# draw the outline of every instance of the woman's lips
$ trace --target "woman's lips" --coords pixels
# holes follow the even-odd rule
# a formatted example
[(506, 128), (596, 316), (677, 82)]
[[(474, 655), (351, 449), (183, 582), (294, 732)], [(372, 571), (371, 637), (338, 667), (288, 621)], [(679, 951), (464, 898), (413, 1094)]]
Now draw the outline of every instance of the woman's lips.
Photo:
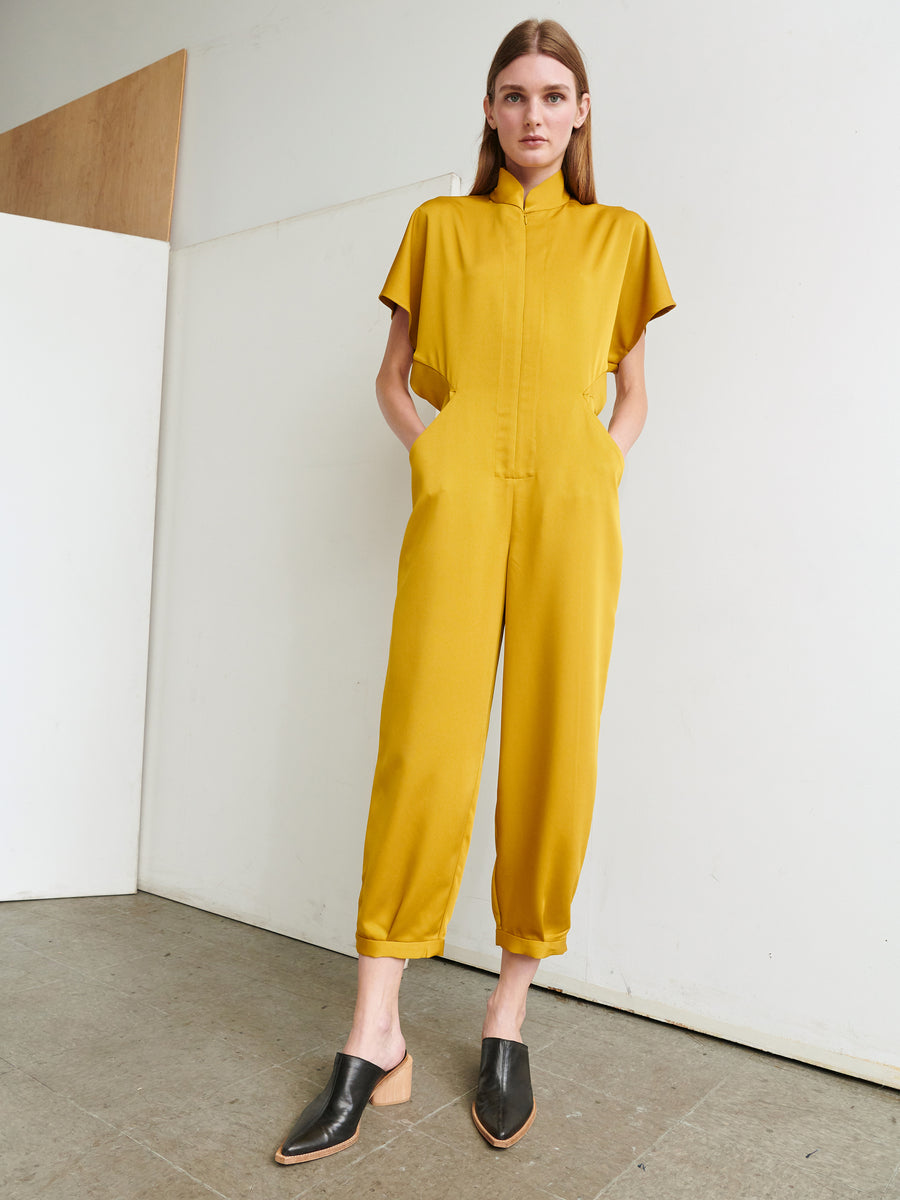
[(547, 141), (545, 138), (535, 137), (527, 137), (520, 140), (524, 145), (538, 145), (543, 144)]

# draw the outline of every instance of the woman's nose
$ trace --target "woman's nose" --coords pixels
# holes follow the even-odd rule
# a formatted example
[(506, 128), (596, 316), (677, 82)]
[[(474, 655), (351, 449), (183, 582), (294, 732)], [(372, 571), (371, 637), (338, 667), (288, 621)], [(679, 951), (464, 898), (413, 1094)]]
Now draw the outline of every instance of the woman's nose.
[(530, 125), (539, 125), (541, 117), (539, 104), (537, 100), (533, 100), (529, 102), (526, 113), (526, 119)]

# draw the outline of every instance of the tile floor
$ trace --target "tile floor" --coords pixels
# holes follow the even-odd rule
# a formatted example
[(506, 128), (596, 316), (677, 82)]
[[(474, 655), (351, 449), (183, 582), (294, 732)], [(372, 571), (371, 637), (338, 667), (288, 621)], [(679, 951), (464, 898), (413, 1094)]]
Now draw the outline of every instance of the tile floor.
[(470, 1197), (525, 1200), (900, 1200), (900, 1093), (620, 1012), (533, 989), (525, 1028), (539, 1112), (524, 1141), (506, 1152), (491, 1151), (471, 1125), (469, 1109), (478, 1062), (477, 1034), (491, 976), (437, 960), (411, 963), (400, 995), (406, 1033), (415, 1062), (413, 1099), (408, 1105), (366, 1111), (357, 1145), (333, 1158), (289, 1167), (275, 1165), (271, 1154), (301, 1107), (322, 1087), (345, 1033), (355, 980), (354, 960), (140, 892), (135, 896), (0, 904), (0, 1195), (6, 1200), (283, 1200), (303, 1196), (323, 1200), (466, 1200)]

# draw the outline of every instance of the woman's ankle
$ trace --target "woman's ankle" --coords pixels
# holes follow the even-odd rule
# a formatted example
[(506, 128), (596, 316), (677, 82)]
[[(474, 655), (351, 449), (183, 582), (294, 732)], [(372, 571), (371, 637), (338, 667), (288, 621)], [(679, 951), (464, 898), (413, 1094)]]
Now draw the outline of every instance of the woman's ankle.
[(351, 1030), (343, 1049), (344, 1053), (372, 1062), (386, 1070), (392, 1069), (403, 1059), (406, 1049), (405, 1040), (398, 1024), (387, 1027), (368, 1027), (359, 1028), (355, 1025)]
[(358, 991), (351, 1030), (344, 1048), (344, 1053), (365, 1059), (385, 1069), (391, 1069), (399, 1063), (405, 1052), (405, 1043), (400, 1028), (398, 999), (404, 960), (392, 958), (375, 958), (360, 955), (358, 969)]
[(482, 1031), (482, 1037), (495, 1037), (521, 1042), (521, 1028), (526, 1015), (525, 1001), (518, 997), (503, 996), (498, 985), (488, 998), (487, 1009)]

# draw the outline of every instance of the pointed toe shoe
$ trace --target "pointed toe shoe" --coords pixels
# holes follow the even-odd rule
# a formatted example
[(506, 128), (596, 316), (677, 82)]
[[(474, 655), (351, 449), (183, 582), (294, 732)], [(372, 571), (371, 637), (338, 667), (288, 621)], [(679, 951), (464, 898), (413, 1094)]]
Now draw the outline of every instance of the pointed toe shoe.
[(337, 1052), (332, 1073), (324, 1089), (303, 1111), (275, 1153), (276, 1162), (286, 1165), (317, 1159), (334, 1154), (354, 1144), (359, 1137), (359, 1125), (367, 1103), (377, 1106), (391, 1105), (409, 1101), (411, 1094), (412, 1059), (408, 1052), (395, 1068), (387, 1071), (367, 1060)]
[(512, 1040), (487, 1037), (482, 1040), (479, 1080), (472, 1111), (473, 1120), (479, 1132), (491, 1146), (500, 1149), (508, 1148), (521, 1139), (533, 1123), (536, 1110), (531, 1081), (527, 1045)]

